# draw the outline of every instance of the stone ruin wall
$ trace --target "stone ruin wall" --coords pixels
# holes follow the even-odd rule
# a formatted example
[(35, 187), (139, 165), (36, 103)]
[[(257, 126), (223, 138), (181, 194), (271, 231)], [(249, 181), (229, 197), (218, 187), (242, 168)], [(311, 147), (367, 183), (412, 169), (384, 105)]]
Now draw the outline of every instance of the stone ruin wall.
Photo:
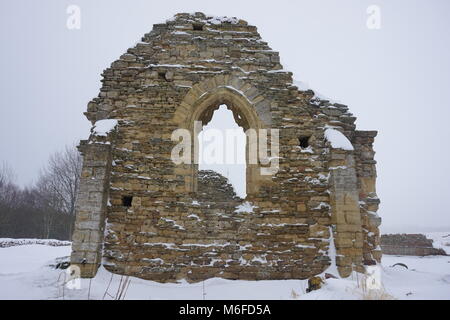
[[(364, 264), (374, 264), (381, 259), (378, 227), (380, 220), (376, 214), (379, 201), (375, 191), (376, 170), (372, 145), (377, 132), (355, 130), (355, 119), (346, 106), (317, 98), (312, 90), (301, 90), (293, 84), (292, 74), (282, 68), (278, 54), (262, 40), (255, 27), (235, 18), (220, 20), (198, 14), (177, 14), (174, 19), (154, 26), (153, 30), (103, 72), (102, 86), (99, 96), (89, 103), (86, 116), (93, 123), (105, 119), (118, 119), (116, 129), (107, 135), (97, 135), (94, 128), (88, 141), (82, 141), (79, 148), (84, 158), (81, 186), (77, 202), (77, 216), (71, 261), (80, 267), (83, 277), (93, 277), (100, 263), (113, 272), (163, 282), (180, 280), (198, 281), (213, 277), (233, 279), (305, 279), (322, 272), (331, 264), (336, 263), (341, 276), (348, 276), (352, 270), (363, 271)], [(239, 125), (245, 128), (280, 128), (280, 169), (274, 176), (261, 176), (258, 165), (247, 165), (247, 199), (253, 206), (253, 210), (235, 212), (240, 200), (219, 202), (201, 196), (197, 168), (189, 165), (175, 165), (171, 160), (171, 152), (176, 143), (171, 140), (172, 131), (179, 128), (191, 129), (192, 120), (210, 121), (212, 114), (223, 103), (232, 110)], [(323, 135), (326, 127), (332, 127), (342, 132), (353, 144), (355, 151), (333, 148)], [(299, 137), (309, 137), (309, 148), (299, 147)], [(124, 206), (125, 196), (132, 196), (131, 206)]]
[(381, 243), (381, 247), (384, 254), (391, 255), (408, 255), (417, 256), (440, 255), (447, 255), (445, 251), (441, 248), (433, 248), (433, 240), (427, 239), (425, 235), (421, 234), (388, 234), (386, 235), (381, 235), (380, 239)]

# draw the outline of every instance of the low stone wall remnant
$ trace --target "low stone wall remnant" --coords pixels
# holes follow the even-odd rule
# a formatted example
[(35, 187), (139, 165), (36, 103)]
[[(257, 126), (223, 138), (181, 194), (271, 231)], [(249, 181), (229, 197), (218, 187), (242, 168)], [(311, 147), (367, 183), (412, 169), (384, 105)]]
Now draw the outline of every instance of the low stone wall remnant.
[(408, 255), (417, 256), (440, 255), (446, 255), (446, 253), (442, 248), (433, 248), (433, 240), (427, 239), (425, 235), (419, 234), (389, 234), (385, 235), (381, 235), (381, 246), (383, 254), (392, 255)]

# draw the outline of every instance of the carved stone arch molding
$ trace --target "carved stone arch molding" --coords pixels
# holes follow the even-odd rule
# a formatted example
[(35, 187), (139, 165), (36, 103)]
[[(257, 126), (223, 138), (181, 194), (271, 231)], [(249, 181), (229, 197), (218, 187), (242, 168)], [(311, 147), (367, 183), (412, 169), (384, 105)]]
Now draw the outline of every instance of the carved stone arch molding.
[[(217, 107), (224, 103), (234, 112), (240, 112), (250, 120), (253, 121), (255, 128), (267, 128), (271, 126), (272, 122), (270, 111), (270, 100), (265, 98), (250, 82), (242, 80), (237, 76), (223, 75), (218, 75), (194, 85), (186, 95), (175, 113), (174, 120), (181, 128), (189, 128), (192, 120), (202, 120), (199, 118), (195, 118), (195, 114), (201, 113), (203, 109), (199, 111), (199, 107), (207, 109), (212, 106)], [(244, 130), (248, 129), (244, 123), (237, 123), (244, 128)]]
[[(179, 107), (175, 113), (174, 120), (180, 128), (189, 130), (192, 138), (191, 144), (192, 148), (191, 153), (191, 164), (187, 165), (181, 165), (177, 172), (182, 173), (186, 175), (186, 192), (195, 193), (198, 187), (197, 183), (198, 169), (198, 165), (195, 160), (198, 152), (194, 147), (198, 138), (195, 129), (195, 122), (198, 121), (204, 126), (211, 120), (214, 112), (222, 105), (226, 105), (228, 109), (232, 111), (235, 120), (238, 125), (243, 128), (244, 132), (250, 129), (254, 129), (257, 133), (259, 129), (270, 129), (271, 120), (270, 107), (270, 101), (260, 94), (257, 89), (247, 82), (242, 81), (238, 77), (234, 77), (219, 75), (195, 85), (192, 88), (186, 95)], [(258, 191), (262, 181), (270, 181), (267, 176), (261, 175), (260, 165), (256, 164), (248, 164), (249, 142), (247, 139), (246, 148), (246, 159), (247, 163), (246, 174), (247, 195), (250, 196)]]

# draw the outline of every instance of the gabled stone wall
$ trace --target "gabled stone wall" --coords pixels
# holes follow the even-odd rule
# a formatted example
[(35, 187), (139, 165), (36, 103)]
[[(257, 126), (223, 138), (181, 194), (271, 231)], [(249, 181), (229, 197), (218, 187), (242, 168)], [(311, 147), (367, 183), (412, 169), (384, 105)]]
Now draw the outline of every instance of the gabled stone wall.
[[(278, 53), (272, 50), (261, 38), (255, 27), (242, 20), (231, 18), (218, 19), (197, 14), (177, 14), (172, 20), (154, 26), (153, 30), (103, 72), (103, 85), (98, 96), (89, 103), (86, 116), (94, 123), (103, 119), (116, 119), (118, 124), (113, 132), (105, 137), (98, 137), (93, 130), (86, 146), (100, 144), (110, 149), (111, 161), (105, 165), (105, 175), (97, 178), (108, 183), (106, 187), (99, 183), (94, 191), (103, 196), (92, 202), (87, 192), (81, 192), (78, 201), (78, 217), (74, 238), (72, 262), (86, 269), (85, 276), (93, 276), (102, 256), (105, 267), (114, 272), (164, 282), (184, 278), (192, 282), (214, 277), (234, 279), (303, 279), (323, 272), (331, 264), (337, 263), (341, 275), (346, 276), (353, 270), (362, 271), (364, 260), (377, 259), (378, 226), (366, 219), (376, 212), (374, 184), (376, 177), (372, 150), (373, 134), (355, 130), (355, 119), (346, 106), (317, 98), (312, 90), (300, 90), (293, 82), (292, 74), (281, 67)], [(263, 163), (247, 165), (247, 197), (244, 201), (220, 201), (202, 196), (197, 165), (175, 165), (171, 159), (171, 152), (176, 143), (170, 139), (173, 131), (182, 127), (194, 133), (194, 121), (201, 121), (205, 126), (221, 103), (232, 110), (237, 123), (245, 129), (279, 129), (279, 170), (273, 175), (262, 175)], [(103, 219), (101, 212), (105, 212), (105, 237), (100, 240), (104, 246), (91, 256), (91, 248), (100, 248), (79, 234), (84, 234), (82, 220), (85, 213)], [(329, 126), (341, 132), (354, 144), (354, 151), (334, 149), (323, 133)], [(84, 157), (89, 160), (97, 151), (86, 147)], [(336, 259), (330, 246), (333, 236), (337, 251)], [(82, 181), (82, 191), (92, 184), (87, 178)], [(85, 160), (85, 171), (89, 172), (92, 164)], [(309, 146), (300, 146), (301, 137)], [(103, 234), (100, 223), (96, 234)], [(108, 205), (103, 210), (106, 196)]]

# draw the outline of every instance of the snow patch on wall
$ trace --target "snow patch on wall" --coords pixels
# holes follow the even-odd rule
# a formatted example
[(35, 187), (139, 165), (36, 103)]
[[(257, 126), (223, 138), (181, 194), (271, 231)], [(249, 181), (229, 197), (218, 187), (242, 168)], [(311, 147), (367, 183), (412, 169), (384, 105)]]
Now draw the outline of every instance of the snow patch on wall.
[(116, 119), (103, 119), (105, 120), (100, 120), (96, 121), (92, 129), (93, 130), (93, 134), (97, 136), (105, 136), (117, 126), (118, 122)]
[(241, 212), (249, 213), (253, 213), (253, 209), (257, 207), (255, 206), (254, 206), (249, 202), (247, 201), (236, 207), (235, 213), (243, 213)]
[(235, 17), (217, 16), (211, 16), (213, 17), (208, 17), (207, 20), (210, 24), (218, 25), (219, 24), (227, 23), (234, 24), (238, 24), (240, 20)]
[(294, 80), (293, 79), (293, 84), (298, 87), (299, 90), (302, 91), (306, 91), (310, 90), (314, 92), (314, 95), (312, 99), (310, 100), (317, 100), (317, 99), (321, 100), (325, 100), (332, 104), (339, 103), (339, 101), (334, 100), (318, 92), (310, 87), (308, 83), (302, 81)]

